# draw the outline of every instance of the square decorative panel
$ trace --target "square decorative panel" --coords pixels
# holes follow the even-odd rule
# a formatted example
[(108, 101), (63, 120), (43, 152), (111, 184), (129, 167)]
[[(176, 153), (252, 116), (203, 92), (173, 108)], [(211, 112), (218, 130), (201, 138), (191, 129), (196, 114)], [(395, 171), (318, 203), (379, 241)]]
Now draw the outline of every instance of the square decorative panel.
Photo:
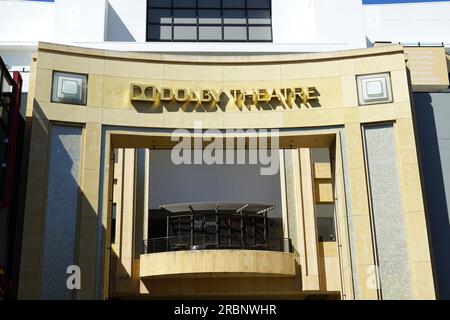
[(384, 73), (380, 74), (364, 75), (357, 76), (358, 92), (359, 105), (364, 105), (382, 103), (388, 103), (392, 102), (392, 93), (390, 77), (390, 73)]
[(63, 72), (59, 72), (55, 71), (53, 74), (52, 99), (52, 103), (53, 102), (82, 105), (86, 105), (87, 75), (67, 73)]

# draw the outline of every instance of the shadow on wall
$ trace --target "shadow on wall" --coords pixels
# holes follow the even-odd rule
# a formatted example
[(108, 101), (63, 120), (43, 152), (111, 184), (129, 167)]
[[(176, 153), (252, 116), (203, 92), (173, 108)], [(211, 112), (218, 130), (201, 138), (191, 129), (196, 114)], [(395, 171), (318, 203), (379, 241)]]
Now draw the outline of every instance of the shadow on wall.
[[(30, 218), (37, 215), (42, 222), (41, 230), (45, 230), (42, 236), (40, 230), (31, 230), (23, 234), (23, 246), (20, 265), (19, 292), (19, 299), (86, 299), (99, 296), (96, 292), (100, 279), (96, 274), (96, 268), (97, 254), (101, 254), (97, 249), (98, 236), (105, 235), (105, 230), (102, 225), (97, 223), (102, 220), (97, 214), (99, 208), (94, 208), (82, 189), (76, 176), (81, 176), (81, 144), (79, 138), (81, 134), (81, 127), (67, 126), (50, 123), (36, 99), (33, 104), (33, 112), (32, 129), (33, 139), (30, 143), (29, 150), (29, 157), (30, 169), (28, 173), (27, 207), (24, 214), (24, 230), (28, 230), (35, 225), (29, 225)], [(67, 269), (69, 265), (77, 265), (81, 267), (81, 289), (77, 290), (67, 287), (68, 276)], [(26, 254), (32, 250), (41, 254)], [(47, 149), (47, 142), (50, 153), (46, 157)], [(40, 199), (38, 203), (35, 199)]]
[[(422, 165), (423, 179), (426, 195), (426, 203), (428, 211), (429, 227), (431, 235), (432, 246), (438, 291), (440, 299), (450, 299), (450, 252), (447, 247), (450, 242), (450, 220), (444, 179), (450, 179), (449, 167), (444, 163), (448, 162), (448, 156), (450, 153), (450, 140), (443, 138), (444, 131), (447, 131), (450, 112), (444, 100), (440, 103), (441, 99), (428, 93), (415, 93), (414, 98), (416, 125), (418, 130), (420, 154)], [(445, 98), (450, 101), (450, 94), (440, 94)], [(443, 113), (447, 113), (446, 117)]]
[(135, 42), (135, 39), (122, 20), (110, 3), (107, 3), (106, 14), (106, 37), (105, 41), (114, 41), (131, 42)]

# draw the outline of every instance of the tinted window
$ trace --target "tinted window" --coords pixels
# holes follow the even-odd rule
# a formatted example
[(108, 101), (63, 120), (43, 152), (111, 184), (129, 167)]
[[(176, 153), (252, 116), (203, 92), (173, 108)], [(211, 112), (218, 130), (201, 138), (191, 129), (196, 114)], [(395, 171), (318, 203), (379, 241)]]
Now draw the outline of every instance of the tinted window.
[(175, 7), (190, 8), (194, 8), (196, 5), (196, 0), (173, 0), (173, 6)]
[(148, 12), (148, 22), (153, 23), (171, 23), (172, 21), (172, 14), (170, 9), (155, 9)]
[(171, 0), (148, 0), (148, 5), (154, 7), (171, 7)]
[(201, 8), (220, 8), (221, 6), (221, 0), (198, 0), (198, 7)]
[(223, 0), (223, 7), (226, 8), (245, 8), (245, 0)]
[(248, 8), (270, 8), (271, 6), (270, 0), (247, 0), (247, 4)]
[(216, 42), (227, 41), (233, 41), (244, 42), (248, 41), (261, 42), (272, 42), (271, 11), (271, 0), (147, 0), (147, 41), (212, 41)]

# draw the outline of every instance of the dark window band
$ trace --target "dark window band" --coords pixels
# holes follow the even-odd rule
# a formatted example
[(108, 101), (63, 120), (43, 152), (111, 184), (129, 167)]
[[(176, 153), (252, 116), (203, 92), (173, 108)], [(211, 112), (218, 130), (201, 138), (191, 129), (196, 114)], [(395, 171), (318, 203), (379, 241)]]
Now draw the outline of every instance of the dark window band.
[(189, 42), (272, 42), (271, 0), (147, 0), (147, 41)]

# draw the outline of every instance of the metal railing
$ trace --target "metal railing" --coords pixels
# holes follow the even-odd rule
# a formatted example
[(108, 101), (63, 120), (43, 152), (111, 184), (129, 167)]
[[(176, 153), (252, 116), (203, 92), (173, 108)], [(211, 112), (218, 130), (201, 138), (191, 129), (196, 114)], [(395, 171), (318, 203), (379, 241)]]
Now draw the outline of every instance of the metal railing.
[(143, 246), (144, 254), (177, 251), (202, 250), (234, 249), (237, 250), (257, 250), (281, 252), (293, 252), (292, 247), (291, 239), (279, 237), (270, 237), (264, 242), (258, 243), (254, 236), (246, 236), (241, 239), (240, 237), (220, 236), (218, 242), (216, 238), (201, 235), (192, 237), (190, 236), (178, 236), (155, 238), (144, 240)]

